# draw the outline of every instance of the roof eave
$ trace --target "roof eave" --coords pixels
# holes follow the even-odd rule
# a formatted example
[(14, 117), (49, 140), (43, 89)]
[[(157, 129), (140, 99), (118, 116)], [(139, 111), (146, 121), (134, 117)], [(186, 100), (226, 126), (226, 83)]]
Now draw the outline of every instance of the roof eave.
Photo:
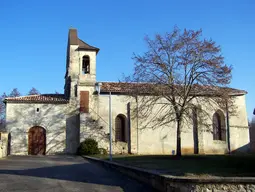
[(246, 91), (242, 91), (244, 92), (236, 93), (231, 93), (228, 95), (233, 96), (240, 96), (248, 94), (248, 92)]
[(5, 100), (4, 103), (35, 103), (39, 104), (37, 103), (42, 104), (66, 104), (70, 101), (26, 101), (22, 100), (24, 101), (20, 100), (21, 101), (17, 100), (16, 101), (10, 100), (11, 101)]
[[(100, 94), (110, 94), (108, 93), (115, 94), (128, 95), (132, 95), (131, 92), (116, 91), (102, 90), (101, 89)], [(236, 93), (232, 93), (228, 95), (232, 96), (241, 96), (246, 94), (248, 93), (244, 91), (245, 92)], [(210, 96), (216, 96), (218, 95), (210, 94), (197, 94), (195, 95), (199, 97)], [(152, 93), (144, 92), (142, 93), (136, 93), (139, 95), (152, 95)], [(190, 94), (193, 95), (195, 94)]]
[(98, 53), (100, 49), (96, 48), (88, 48), (78, 47), (78, 50), (83, 50), (92, 51), (96, 51), (96, 53)]

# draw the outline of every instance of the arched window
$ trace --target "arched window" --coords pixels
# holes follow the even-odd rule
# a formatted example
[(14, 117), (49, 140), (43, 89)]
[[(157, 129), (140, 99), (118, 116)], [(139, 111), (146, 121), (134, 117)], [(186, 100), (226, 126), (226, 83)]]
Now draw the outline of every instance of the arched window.
[(126, 128), (126, 117), (123, 115), (118, 115), (115, 120), (115, 141), (119, 141), (126, 142), (125, 132)]
[(221, 140), (225, 141), (226, 140), (225, 127), (225, 118), (223, 112), (222, 112), (218, 110), (218, 111), (214, 113), (213, 118), (213, 139), (216, 140)]
[(90, 72), (90, 60), (88, 56), (83, 56), (82, 67), (82, 73), (85, 74), (89, 74)]

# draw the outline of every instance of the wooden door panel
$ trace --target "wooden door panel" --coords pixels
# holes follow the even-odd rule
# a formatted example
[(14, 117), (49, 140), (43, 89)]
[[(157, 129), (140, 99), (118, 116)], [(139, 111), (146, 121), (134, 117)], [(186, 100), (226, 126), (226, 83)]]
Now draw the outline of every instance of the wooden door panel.
[(90, 112), (89, 111), (89, 91), (80, 91), (80, 111), (86, 113)]
[(28, 149), (28, 153), (32, 155), (45, 154), (46, 148), (46, 132), (44, 128), (40, 127), (34, 127), (29, 130), (29, 140), (28, 145), (29, 143)]

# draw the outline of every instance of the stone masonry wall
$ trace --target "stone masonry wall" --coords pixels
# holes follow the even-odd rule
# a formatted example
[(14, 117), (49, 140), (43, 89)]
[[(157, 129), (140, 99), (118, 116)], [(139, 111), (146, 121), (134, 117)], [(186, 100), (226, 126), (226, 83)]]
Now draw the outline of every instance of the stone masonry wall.
[(166, 191), (169, 192), (255, 192), (255, 184), (241, 184), (237, 182), (235, 183), (208, 183), (204, 184), (200, 183), (168, 183), (166, 187)]
[[(28, 155), (28, 135), (29, 129), (35, 126), (39, 126), (43, 127), (46, 131), (46, 154), (65, 153), (66, 151), (66, 119), (65, 112), (66, 104), (40, 104), (18, 103), (7, 103), (6, 116), (6, 127), (7, 131), (11, 136), (11, 154), (16, 155)], [(39, 108), (39, 112), (37, 112), (37, 108)]]
[[(141, 154), (172, 154), (172, 152), (176, 150), (176, 127), (175, 123), (159, 127), (150, 127), (150, 122), (152, 117), (155, 116), (157, 109), (153, 109), (151, 112), (151, 118), (146, 119), (142, 119), (135, 114), (132, 114), (132, 109), (136, 107), (136, 102), (134, 98), (121, 95), (112, 95), (112, 116), (113, 140), (114, 142), (115, 119), (118, 114), (124, 114), (127, 118), (127, 106), (130, 102), (131, 110), (130, 129), (131, 152)], [(230, 121), (230, 136), (231, 150), (238, 152), (248, 152), (249, 136), (247, 117), (245, 105), (245, 96), (238, 96), (236, 99), (237, 113), (235, 116), (231, 116)], [(227, 153), (227, 141), (213, 141), (212, 126), (211, 124), (208, 130), (198, 126), (199, 135), (199, 152), (203, 154), (222, 154)], [(98, 116), (102, 127), (101, 132), (109, 133), (109, 95), (99, 95), (95, 101), (90, 103), (93, 110), (94, 116)], [(194, 154), (194, 145), (192, 123), (190, 123), (183, 127), (182, 138), (182, 150), (183, 154)], [(121, 152), (117, 149), (123, 149), (122, 144), (114, 143), (115, 152)], [(216, 110), (217, 109), (208, 109), (211, 118)], [(212, 119), (208, 117), (206, 121), (209, 126), (212, 121)], [(108, 142), (104, 142), (103, 147), (108, 148)], [(200, 103), (203, 108), (207, 104)]]

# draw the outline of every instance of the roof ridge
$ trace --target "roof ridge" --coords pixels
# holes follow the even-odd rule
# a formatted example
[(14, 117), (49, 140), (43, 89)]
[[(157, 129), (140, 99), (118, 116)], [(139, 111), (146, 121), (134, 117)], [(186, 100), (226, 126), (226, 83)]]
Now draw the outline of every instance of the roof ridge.
[[(125, 82), (109, 81), (97, 81), (97, 83), (120, 83), (135, 84), (156, 84), (156, 81), (155, 83), (153, 82)], [(223, 88), (238, 90), (244, 91), (246, 90), (230, 87), (224, 87), (213, 85), (204, 85), (192, 84), (195, 85), (203, 87), (210, 86), (208, 87)], [(158, 84), (161, 85), (169, 85), (167, 84)], [(176, 84), (179, 86), (182, 86), (180, 85)]]
[(56, 95), (63, 95), (64, 97), (64, 94), (59, 93), (55, 94), (57, 93), (47, 93), (45, 94), (41, 94), (27, 95), (20, 96), (14, 97), (7, 97), (4, 99), (13, 98), (20, 98), (29, 97), (44, 96), (48, 96), (53, 95), (51, 96)]
[(96, 83), (120, 83), (133, 84), (155, 84), (157, 83), (149, 82), (121, 82), (107, 81), (99, 81)]
[[(167, 86), (167, 84), (158, 84), (147, 82), (101, 82), (102, 84), (101, 88), (101, 92), (110, 92), (123, 93), (127, 93), (133, 89), (140, 88), (145, 89), (141, 91), (143, 92), (150, 93), (150, 90), (147, 88), (150, 88), (150, 86)], [(240, 95), (247, 94), (247, 91), (240, 89), (229, 87), (212, 86), (208, 86), (212, 89), (208, 91), (213, 91), (213, 89), (218, 88), (220, 89), (218, 90), (227, 89), (232, 93), (229, 94), (236, 95)], [(198, 84), (198, 88), (201, 87), (207, 87), (203, 85), (199, 85)], [(197, 89), (196, 88), (194, 93), (194, 94), (199, 94), (197, 93), (195, 93), (196, 92), (199, 90)], [(178, 86), (178, 84), (176, 88), (180, 87)], [(208, 93), (205, 92), (205, 94), (209, 94)], [(204, 92), (204, 89), (201, 90)], [(195, 85), (193, 86), (197, 86), (197, 85)], [(212, 93), (211, 93), (210, 94), (214, 94)], [(99, 81), (98, 83), (100, 83)]]
[(25, 95), (23, 96), (10, 97), (6, 97), (5, 99), (12, 98), (22, 98), (30, 96), (39, 96), (37, 95)]
[(67, 103), (69, 101), (65, 96), (64, 94), (39, 94), (37, 95), (29, 95), (17, 97), (10, 97), (5, 99), (4, 101), (7, 102), (11, 102), (31, 103)]

